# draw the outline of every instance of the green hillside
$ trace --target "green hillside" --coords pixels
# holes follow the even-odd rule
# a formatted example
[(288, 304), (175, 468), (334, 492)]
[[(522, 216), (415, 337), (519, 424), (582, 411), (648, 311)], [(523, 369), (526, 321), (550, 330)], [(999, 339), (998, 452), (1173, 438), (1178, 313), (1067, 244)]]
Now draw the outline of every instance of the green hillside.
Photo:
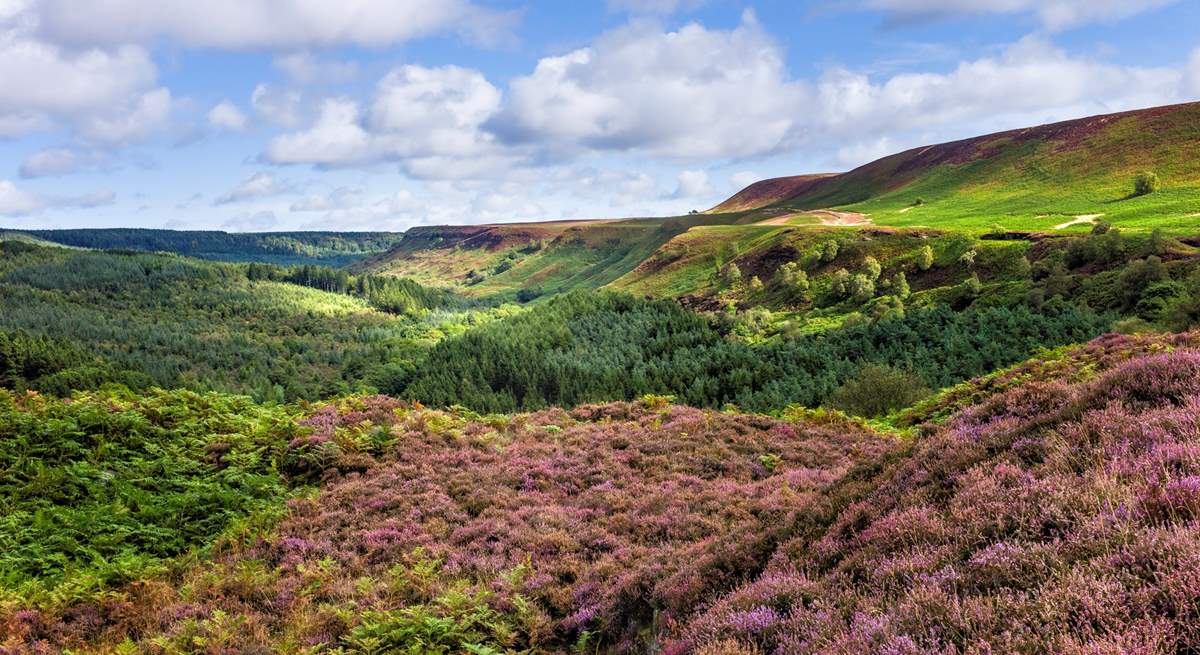
[(513, 299), (523, 290), (522, 298), (554, 294), (577, 289), (592, 289), (608, 284), (637, 266), (669, 240), (693, 227), (735, 221), (733, 216), (694, 214), (682, 217), (465, 226), (450, 226), (413, 228), (396, 247), (387, 253), (362, 262), (356, 269), (411, 278), (425, 284), (453, 287), (460, 292), (472, 296)]
[[(1102, 223), (1145, 238), (1156, 227), (1165, 235), (1194, 238), (1200, 230), (1200, 160), (1191, 155), (1200, 147), (1200, 102), (1075, 120), (919, 148), (883, 158), (847, 173), (803, 175), (756, 182), (705, 214), (663, 218), (413, 228), (393, 249), (355, 265), (358, 269), (413, 278), (426, 284), (452, 287), (470, 296), (526, 300), (576, 289), (607, 287), (651, 296), (715, 298), (720, 268), (736, 263), (748, 284), (755, 275), (768, 286), (782, 264), (797, 259), (812, 244), (839, 234), (859, 245), (824, 274), (859, 265), (866, 255), (912, 276), (913, 267), (891, 261), (894, 256), (909, 257), (918, 245), (941, 250), (975, 251), (987, 260), (994, 251), (1020, 251), (1055, 237), (1085, 235)], [(987, 284), (987, 270), (942, 271), (916, 286), (929, 288), (959, 283), (976, 273)], [(1134, 178), (1147, 171), (1158, 176), (1158, 190), (1134, 196)], [(748, 302), (779, 308), (789, 303), (781, 294), (766, 294)]]
[[(825, 177), (798, 185), (757, 183), (710, 211), (719, 212), (731, 207), (744, 208), (738, 196), (758, 195), (757, 206), (778, 212), (833, 208), (864, 213), (874, 224), (985, 230), (996, 224), (1011, 230), (1085, 229), (1093, 217), (1126, 228), (1160, 227), (1181, 232), (1193, 231), (1200, 223), (1200, 160), (1193, 156), (1200, 144), (1200, 102), (1074, 120), (918, 148), (889, 156), (840, 175)], [(1161, 179), (1162, 188), (1155, 193), (1133, 198), (1134, 177), (1149, 170)]]

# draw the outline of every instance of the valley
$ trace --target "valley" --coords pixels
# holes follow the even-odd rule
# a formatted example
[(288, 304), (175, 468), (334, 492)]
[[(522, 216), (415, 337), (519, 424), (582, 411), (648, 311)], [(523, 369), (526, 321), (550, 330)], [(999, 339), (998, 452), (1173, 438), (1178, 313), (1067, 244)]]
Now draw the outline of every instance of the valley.
[(3, 230), (0, 245), (0, 654), (381, 653), (762, 655), (780, 653), (1162, 653), (1200, 650), (1200, 432), (1200, 162), (1200, 102), (1069, 121), (909, 150), (846, 172), (760, 180), (709, 210), (681, 216), (413, 227), (404, 232), (250, 233), (154, 230)]

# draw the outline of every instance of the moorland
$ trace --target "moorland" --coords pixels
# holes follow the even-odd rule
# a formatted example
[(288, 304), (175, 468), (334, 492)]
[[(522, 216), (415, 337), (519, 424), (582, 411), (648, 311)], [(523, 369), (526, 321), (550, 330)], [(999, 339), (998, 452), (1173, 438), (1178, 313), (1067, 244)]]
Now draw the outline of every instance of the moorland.
[(0, 653), (654, 653), (718, 655), (793, 653), (1185, 653), (1200, 650), (1200, 331), (1200, 102), (1075, 120), (909, 150), (846, 172), (758, 181), (710, 210), (673, 217), (410, 228), (406, 233), (231, 233), (128, 230), (0, 231)]

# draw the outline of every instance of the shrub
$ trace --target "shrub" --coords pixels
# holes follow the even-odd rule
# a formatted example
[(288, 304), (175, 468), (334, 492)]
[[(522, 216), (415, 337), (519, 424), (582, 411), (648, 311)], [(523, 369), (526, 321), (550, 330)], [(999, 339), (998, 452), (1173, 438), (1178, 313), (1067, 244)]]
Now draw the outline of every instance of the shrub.
[(934, 260), (934, 254), (931, 246), (925, 244), (918, 252), (916, 260), (918, 268), (922, 271), (927, 271), (932, 267)]
[(1140, 173), (1134, 178), (1133, 187), (1133, 192), (1134, 196), (1144, 196), (1158, 191), (1161, 187), (1161, 183), (1160, 179), (1156, 173), (1147, 171)]
[(880, 416), (895, 410), (910, 406), (931, 393), (923, 381), (912, 372), (878, 364), (865, 364), (860, 368), (856, 377), (844, 384), (835, 391), (829, 401), (829, 406), (850, 414), (871, 418)]

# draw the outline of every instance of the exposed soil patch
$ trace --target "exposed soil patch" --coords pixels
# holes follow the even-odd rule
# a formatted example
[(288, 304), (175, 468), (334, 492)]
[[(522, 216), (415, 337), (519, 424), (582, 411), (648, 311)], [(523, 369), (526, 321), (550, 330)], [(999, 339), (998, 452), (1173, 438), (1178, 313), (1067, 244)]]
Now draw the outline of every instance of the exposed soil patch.
[(811, 210), (813, 211), (796, 212), (770, 218), (755, 223), (755, 225), (788, 225), (792, 219), (803, 217), (811, 217), (816, 219), (821, 226), (857, 226), (872, 225), (871, 220), (864, 214), (853, 212), (845, 212), (829, 210)]
[(1098, 214), (1086, 214), (1076, 216), (1073, 220), (1058, 224), (1052, 229), (1060, 230), (1068, 228), (1075, 225), (1084, 224), (1094, 224), (1096, 220), (1105, 214), (1096, 213)]

